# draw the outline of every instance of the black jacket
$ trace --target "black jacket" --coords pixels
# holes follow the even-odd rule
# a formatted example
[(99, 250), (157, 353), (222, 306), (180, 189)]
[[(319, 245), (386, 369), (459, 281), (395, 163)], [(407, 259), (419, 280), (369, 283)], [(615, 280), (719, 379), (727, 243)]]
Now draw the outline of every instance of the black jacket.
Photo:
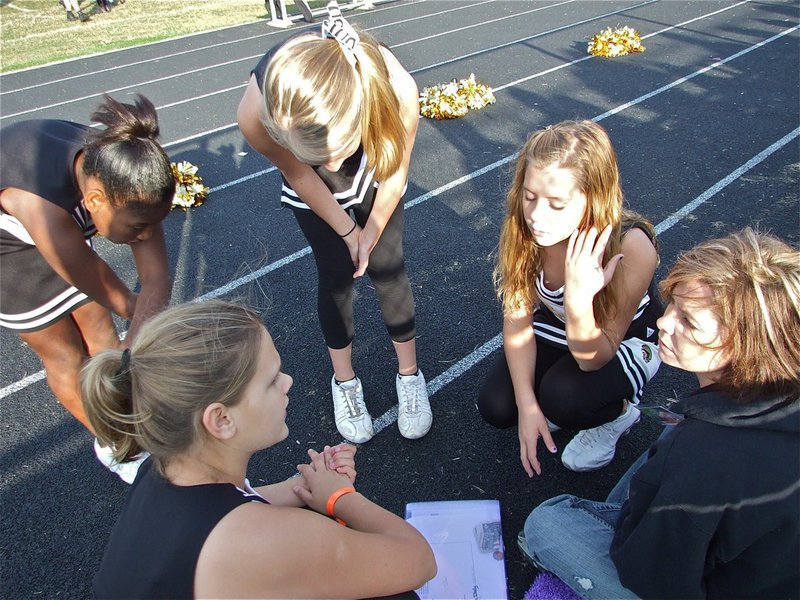
[(622, 507), (610, 553), (623, 585), (644, 598), (796, 598), (800, 596), (800, 400), (772, 397), (744, 404), (736, 401), (709, 386), (678, 402), (672, 409), (686, 416), (671, 434), (657, 441), (649, 450), (649, 458), (632, 479), (629, 498)]

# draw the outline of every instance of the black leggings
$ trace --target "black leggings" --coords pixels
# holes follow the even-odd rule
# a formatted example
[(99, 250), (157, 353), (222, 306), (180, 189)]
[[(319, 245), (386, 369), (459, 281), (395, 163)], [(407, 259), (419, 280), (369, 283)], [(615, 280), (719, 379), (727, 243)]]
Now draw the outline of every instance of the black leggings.
[[(590, 429), (611, 421), (621, 415), (624, 399), (632, 400), (633, 388), (617, 356), (599, 370), (590, 372), (582, 371), (568, 349), (551, 346), (537, 339), (534, 392), (542, 412), (552, 423), (567, 429)], [(504, 353), (502, 350), (486, 378), (479, 395), (477, 406), (483, 420), (498, 428), (507, 428), (518, 424), (518, 415), (512, 381)]]
[[(346, 244), (326, 222), (309, 209), (293, 209), (297, 221), (311, 247), (316, 262), (318, 275), (318, 314), (324, 338), (329, 349), (341, 349), (347, 347), (354, 338), (353, 313), (353, 275), (355, 269)], [(367, 273), (375, 287), (385, 325), (391, 339), (396, 342), (408, 342), (416, 336), (413, 294), (405, 269), (402, 241), (404, 216), (402, 199), (388, 222), (378, 242), (370, 255)], [(375, 193), (370, 189), (362, 203), (350, 208), (359, 226), (364, 227), (372, 209)]]

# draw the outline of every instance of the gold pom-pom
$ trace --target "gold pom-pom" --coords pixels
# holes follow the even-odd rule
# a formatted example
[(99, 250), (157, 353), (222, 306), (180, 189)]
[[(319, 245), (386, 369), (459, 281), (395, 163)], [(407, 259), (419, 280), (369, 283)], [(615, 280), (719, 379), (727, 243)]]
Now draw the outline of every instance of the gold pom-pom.
[(436, 119), (448, 119), (462, 117), (470, 110), (479, 110), (488, 105), (497, 102), (490, 86), (475, 81), (474, 73), (469, 78), (425, 88), (421, 92), (419, 100), (420, 104), (420, 115)]
[(180, 208), (185, 211), (191, 207), (201, 206), (204, 202), (209, 192), (209, 188), (203, 185), (202, 178), (197, 175), (198, 167), (186, 161), (182, 161), (178, 163), (171, 163), (171, 168), (176, 184), (176, 190), (172, 202), (172, 208)]
[(643, 52), (647, 48), (642, 44), (639, 31), (627, 26), (612, 30), (610, 27), (593, 36), (588, 45), (587, 52), (592, 55), (610, 58), (627, 55), (627, 54)]

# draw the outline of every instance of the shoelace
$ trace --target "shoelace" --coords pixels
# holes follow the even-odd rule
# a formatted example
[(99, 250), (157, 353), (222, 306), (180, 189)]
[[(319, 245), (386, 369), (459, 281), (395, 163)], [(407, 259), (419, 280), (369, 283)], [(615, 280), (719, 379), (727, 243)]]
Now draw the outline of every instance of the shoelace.
[[(413, 383), (410, 384), (405, 382), (401, 376), (400, 383), (401, 381), (401, 388), (403, 396), (407, 404), (406, 412), (410, 413), (414, 413), (418, 412), (418, 402), (417, 398), (418, 392), (418, 386)], [(410, 393), (411, 398), (410, 403), (408, 397)], [(412, 391), (408, 388), (413, 388), (413, 391)]]
[(599, 439), (602, 433), (612, 438), (614, 434), (613, 427), (613, 421), (591, 429), (585, 430), (581, 432), (581, 436), (580, 443), (587, 447), (592, 447)]
[(339, 387), (340, 391), (344, 394), (345, 402), (349, 414), (349, 418), (355, 418), (361, 416), (362, 412), (362, 408), (361, 403), (358, 402), (357, 386), (348, 389)]

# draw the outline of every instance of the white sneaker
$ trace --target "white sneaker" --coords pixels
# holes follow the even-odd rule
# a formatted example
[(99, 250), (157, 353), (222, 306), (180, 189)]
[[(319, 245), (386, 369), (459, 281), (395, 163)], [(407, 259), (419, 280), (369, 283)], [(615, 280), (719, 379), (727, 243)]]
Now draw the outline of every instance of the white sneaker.
[(372, 419), (365, 406), (363, 390), (360, 380), (356, 377), (349, 381), (338, 384), (334, 376), (331, 381), (332, 394), (334, 405), (334, 413), (337, 430), (347, 440), (354, 443), (363, 443), (371, 439), (374, 434)]
[(605, 466), (610, 463), (614, 456), (617, 441), (624, 434), (640, 419), (640, 411), (636, 406), (629, 402), (626, 411), (613, 421), (591, 429), (581, 431), (565, 446), (561, 459), (564, 466), (571, 470), (579, 472), (595, 470)]
[(138, 472), (139, 467), (150, 454), (144, 451), (139, 454), (130, 461), (121, 463), (117, 462), (113, 456), (113, 451), (110, 446), (106, 447), (100, 445), (99, 441), (95, 438), (94, 445), (94, 449), (97, 459), (110, 471), (118, 475), (125, 483), (132, 484)]
[(396, 375), (396, 389), (399, 402), (398, 413), (398, 425), (401, 435), (408, 439), (417, 439), (422, 437), (430, 430), (433, 418), (425, 380), (420, 369), (416, 375)]

